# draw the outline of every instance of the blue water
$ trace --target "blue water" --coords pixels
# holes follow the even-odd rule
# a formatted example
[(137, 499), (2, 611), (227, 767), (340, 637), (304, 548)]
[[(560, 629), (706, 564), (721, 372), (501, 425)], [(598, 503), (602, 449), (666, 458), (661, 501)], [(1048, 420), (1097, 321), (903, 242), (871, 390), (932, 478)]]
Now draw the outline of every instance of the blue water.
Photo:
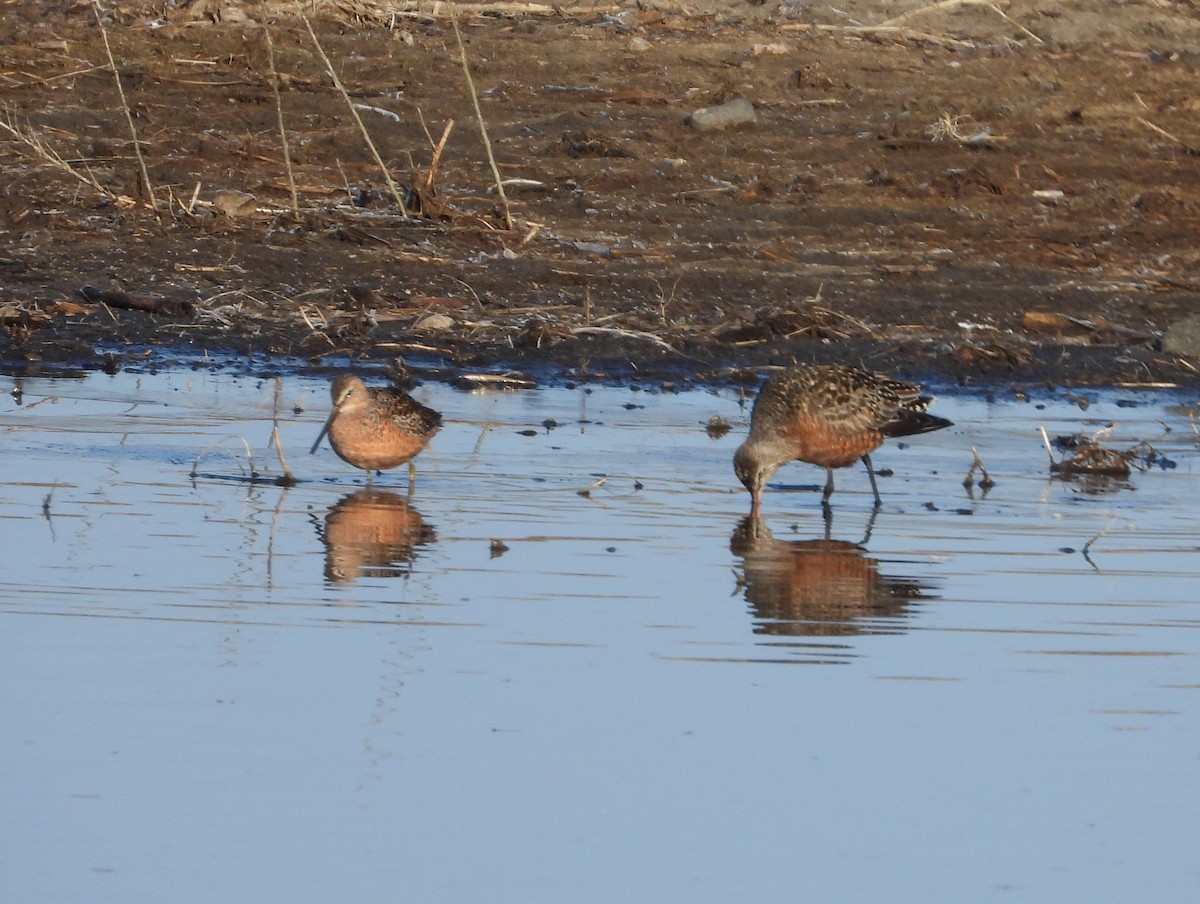
[[(1200, 886), (1200, 636), (1197, 435), (1178, 398), (1126, 391), (1091, 393), (1087, 411), (1052, 396), (1025, 402), (942, 397), (934, 408), (957, 426), (876, 452), (884, 504), (874, 521), (862, 468), (839, 472), (829, 543), (817, 505), (824, 472), (799, 463), (780, 470), (764, 498), (765, 524), (747, 534), (748, 499), (729, 466), (748, 414), (733, 391), (670, 393), (604, 388), (472, 394), (430, 383), (416, 392), (447, 424), (421, 458), (411, 498), (403, 469), (365, 484), (327, 448), (306, 454), (329, 407), (325, 382), (285, 380), (279, 436), (297, 487), (249, 482), (245, 439), (257, 470), (272, 479), (281, 469), (270, 443), (274, 384), (198, 373), (21, 381), (21, 405), (0, 377), (0, 775), (0, 901), (799, 901), (910, 902), (1191, 900)], [(1050, 479), (1039, 433), (1094, 432), (1114, 421), (1112, 447), (1147, 440), (1175, 464), (1097, 486)], [(962, 486), (975, 446), (997, 484), (986, 494)], [(717, 413), (735, 429), (716, 441), (702, 427)]]

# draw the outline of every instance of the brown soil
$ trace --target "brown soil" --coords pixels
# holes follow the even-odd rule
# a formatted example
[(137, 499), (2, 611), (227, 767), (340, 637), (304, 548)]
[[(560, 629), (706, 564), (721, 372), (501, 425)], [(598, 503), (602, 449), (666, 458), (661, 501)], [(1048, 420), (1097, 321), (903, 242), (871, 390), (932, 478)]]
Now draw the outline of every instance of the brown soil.
[[(159, 208), (149, 208), (131, 135), (90, 0), (4, 3), (0, 41), (8, 133), (0, 134), (0, 366), (12, 374), (229, 355), (259, 370), (319, 361), (396, 358), (465, 370), (517, 366), (565, 377), (654, 375), (713, 381), (740, 378), (737, 368), (796, 360), (836, 360), (966, 382), (1200, 382), (1194, 364), (1160, 351), (1162, 330), (1195, 310), (1200, 277), (1200, 1), (996, 0), (994, 4), (855, 1), (821, 4), (704, 0), (697, 4), (459, 6), (459, 26), (509, 207), (497, 196), (446, 6), (367, 0), (305, 0), (317, 35), (412, 211), (405, 218), (292, 2), (107, 2), (104, 22)], [(691, 111), (742, 96), (754, 104), (758, 123), (703, 133), (684, 121)], [(299, 202), (292, 210), (264, 25), (268, 25)], [(451, 119), (454, 123), (431, 178), (434, 149)], [(51, 152), (100, 190), (50, 162)]]

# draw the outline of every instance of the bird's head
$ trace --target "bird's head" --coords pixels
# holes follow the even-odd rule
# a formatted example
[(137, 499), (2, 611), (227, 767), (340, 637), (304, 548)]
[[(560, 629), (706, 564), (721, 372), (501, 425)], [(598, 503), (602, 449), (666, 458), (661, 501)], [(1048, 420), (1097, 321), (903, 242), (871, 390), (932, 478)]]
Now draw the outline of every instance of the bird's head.
[(752, 502), (752, 514), (756, 514), (760, 508), (762, 490), (767, 480), (779, 465), (762, 457), (755, 446), (747, 441), (739, 447), (734, 456), (734, 470), (737, 477), (751, 494)]

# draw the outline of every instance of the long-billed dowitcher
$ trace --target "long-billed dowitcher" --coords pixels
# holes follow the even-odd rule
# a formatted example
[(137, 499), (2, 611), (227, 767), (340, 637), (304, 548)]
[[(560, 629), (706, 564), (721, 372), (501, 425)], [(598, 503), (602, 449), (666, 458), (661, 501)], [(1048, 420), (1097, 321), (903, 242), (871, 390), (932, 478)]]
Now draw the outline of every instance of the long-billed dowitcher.
[(347, 463), (368, 471), (368, 481), (374, 471), (392, 468), (408, 462), (410, 483), (416, 474), (412, 459), (424, 448), (441, 426), (441, 417), (439, 413), (419, 403), (403, 392), (389, 388), (367, 388), (358, 376), (342, 375), (334, 380), (331, 389), (333, 409), (309, 452), (315, 454), (327, 432), (334, 452)]
[(876, 507), (881, 504), (869, 454), (887, 438), (928, 432), (951, 426), (951, 421), (925, 413), (933, 398), (923, 395), (919, 386), (858, 369), (837, 365), (803, 365), (790, 368), (771, 377), (764, 385), (753, 407), (749, 436), (734, 455), (734, 471), (752, 495), (752, 514), (759, 512), (762, 490), (767, 480), (779, 466), (796, 459), (826, 468), (828, 476), (822, 499), (826, 505), (833, 490), (833, 469), (848, 466), (861, 459), (867, 468)]

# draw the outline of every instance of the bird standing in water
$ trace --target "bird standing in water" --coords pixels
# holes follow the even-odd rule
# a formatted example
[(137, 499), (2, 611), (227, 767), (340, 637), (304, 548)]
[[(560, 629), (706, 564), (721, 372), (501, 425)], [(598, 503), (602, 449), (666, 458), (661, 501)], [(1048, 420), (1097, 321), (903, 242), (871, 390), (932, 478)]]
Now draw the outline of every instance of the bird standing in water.
[(404, 392), (389, 388), (367, 388), (358, 376), (342, 375), (334, 380), (331, 389), (333, 409), (309, 452), (315, 454), (327, 432), (334, 452), (347, 463), (367, 471), (369, 482), (374, 471), (388, 469), (408, 462), (410, 485), (415, 477), (415, 467), (411, 461), (428, 443), (441, 426), (441, 414), (416, 401)]
[(779, 466), (796, 459), (826, 468), (828, 476), (821, 502), (826, 505), (833, 490), (833, 469), (848, 466), (861, 459), (868, 470), (876, 508), (881, 503), (869, 455), (887, 438), (924, 433), (952, 426), (949, 420), (925, 413), (933, 398), (923, 395), (919, 386), (842, 365), (799, 365), (772, 376), (763, 387), (754, 404), (749, 435), (734, 455), (734, 470), (752, 496), (752, 516), (760, 511), (762, 487)]

